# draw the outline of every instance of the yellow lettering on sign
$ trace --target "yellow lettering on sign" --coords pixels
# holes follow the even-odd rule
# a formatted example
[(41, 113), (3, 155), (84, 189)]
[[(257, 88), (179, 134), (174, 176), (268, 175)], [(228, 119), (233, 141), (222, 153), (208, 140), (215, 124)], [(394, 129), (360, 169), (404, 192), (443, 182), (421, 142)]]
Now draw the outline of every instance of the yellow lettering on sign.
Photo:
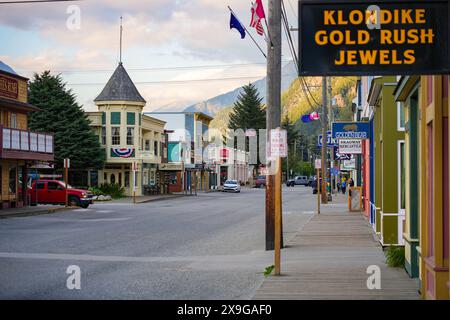
[(349, 15), (349, 20), (351, 24), (356, 25), (360, 24), (363, 22), (364, 16), (362, 12), (358, 10), (352, 10)]
[(321, 31), (317, 31), (315, 35), (315, 40), (316, 44), (321, 45), (325, 45), (327, 44), (327, 40), (326, 31), (324, 30), (319, 30)]
[(373, 50), (360, 50), (359, 53), (361, 61), (361, 64), (365, 65), (370, 64), (368, 65), (372, 65), (376, 63), (377, 51)]
[(405, 60), (404, 61), (405, 64), (411, 64), (415, 63), (416, 60), (414, 54), (415, 53), (414, 50), (406, 50), (404, 53)]
[(426, 30), (422, 29), (421, 31), (420, 38), (420, 42), (423, 44), (432, 44), (434, 40), (434, 36), (435, 36), (433, 29), (428, 29)]
[(426, 23), (425, 14), (425, 9), (417, 9), (415, 10), (416, 14), (416, 23), (418, 24), (422, 24)]
[(325, 10), (324, 13), (324, 25), (336, 25), (336, 20), (335, 22), (334, 15), (335, 11), (333, 10)]

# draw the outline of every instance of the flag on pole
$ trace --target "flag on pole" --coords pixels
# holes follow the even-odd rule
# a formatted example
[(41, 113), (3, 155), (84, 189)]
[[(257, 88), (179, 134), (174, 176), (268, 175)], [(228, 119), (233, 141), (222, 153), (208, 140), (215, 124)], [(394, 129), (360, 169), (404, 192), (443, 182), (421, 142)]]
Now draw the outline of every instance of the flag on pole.
[[(265, 17), (264, 10), (262, 6), (261, 0), (257, 1), (258, 2), (253, 3), (251, 10), (252, 15), (251, 20), (250, 26), (256, 29), (257, 33), (262, 36), (264, 35), (264, 30), (261, 21)], [(259, 15), (262, 14), (262, 17)]]
[(260, 19), (264, 19), (266, 18), (265, 15), (264, 6), (263, 8), (262, 0), (256, 0), (256, 6), (255, 10), (257, 15), (258, 15)]
[(234, 29), (233, 28), (239, 31), (241, 35), (241, 39), (244, 39), (246, 35), (245, 29), (244, 27), (232, 12), (231, 11), (230, 25), (230, 29)]
[(320, 116), (318, 112), (314, 112), (310, 114), (310, 116), (311, 120), (316, 121), (314, 120), (319, 120), (320, 118)]

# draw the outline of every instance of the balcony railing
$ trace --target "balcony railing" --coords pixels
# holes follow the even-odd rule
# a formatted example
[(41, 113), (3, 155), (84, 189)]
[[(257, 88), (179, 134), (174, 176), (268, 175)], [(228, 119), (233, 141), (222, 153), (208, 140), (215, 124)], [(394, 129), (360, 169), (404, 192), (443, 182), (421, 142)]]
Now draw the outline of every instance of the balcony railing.
[(12, 152), (17, 154), (17, 152), (24, 153), (40, 154), (53, 155), (54, 151), (54, 136), (51, 134), (38, 133), (25, 130), (9, 128), (5, 128), (2, 126), (0, 126), (0, 130), (1, 136), (0, 140), (2, 153), (8, 152)]

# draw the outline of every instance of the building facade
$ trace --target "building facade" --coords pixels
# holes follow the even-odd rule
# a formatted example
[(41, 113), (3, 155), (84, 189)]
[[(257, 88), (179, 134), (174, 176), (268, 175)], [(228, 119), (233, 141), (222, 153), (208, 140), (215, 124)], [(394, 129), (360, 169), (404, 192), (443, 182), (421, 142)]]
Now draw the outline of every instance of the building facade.
[(146, 103), (133, 83), (121, 62), (103, 90), (95, 100), (98, 111), (88, 113), (92, 128), (99, 137), (101, 145), (105, 148), (106, 163), (103, 170), (89, 172), (90, 185), (108, 183), (112, 184), (116, 183), (125, 188), (127, 196), (138, 195), (143, 195), (145, 187), (157, 184), (162, 190), (164, 185), (164, 178), (160, 176), (158, 166), (162, 163), (167, 162), (167, 135), (164, 130), (165, 122), (147, 115), (143, 115), (143, 109)]
[(397, 83), (396, 77), (375, 77), (372, 81), (369, 91), (368, 100), (369, 105), (373, 106), (373, 127), (374, 175), (374, 202), (372, 207), (375, 211), (373, 225), (376, 232), (379, 236), (381, 244), (385, 246), (392, 245), (403, 245), (403, 228), (405, 217), (406, 196), (405, 189), (405, 136), (404, 119), (401, 105), (395, 102), (393, 94)]
[(28, 114), (31, 112), (39, 112), (38, 108), (28, 103), (28, 79), (18, 75), (8, 66), (0, 62), (0, 172), (1, 182), (0, 186), (1, 202), (0, 209), (24, 207), (23, 206), (29, 205), (29, 197), (27, 197), (27, 187), (28, 169), (33, 165), (39, 162), (48, 162), (54, 160), (54, 139), (52, 134), (32, 132), (28, 130)]
[(450, 180), (449, 173), (450, 161), (449, 157), (450, 137), (448, 126), (448, 118), (450, 109), (449, 100), (449, 76), (406, 76), (401, 78), (396, 90), (396, 98), (403, 106), (406, 114), (409, 144), (409, 149), (407, 153), (409, 166), (407, 178), (409, 185), (407, 212), (407, 225), (405, 234), (407, 269), (412, 276), (419, 276), (422, 297), (426, 299), (449, 299), (450, 294), (449, 261), (450, 250), (449, 235), (450, 226), (449, 217)]
[(197, 112), (150, 112), (145, 114), (162, 120), (166, 122), (166, 128), (169, 132), (169, 147), (170, 151), (168, 156), (169, 160), (173, 164), (169, 166), (162, 166), (162, 170), (170, 172), (171, 179), (171, 188), (180, 191), (189, 191), (192, 189), (206, 191), (217, 188), (219, 168), (208, 156), (208, 148), (210, 140), (210, 130), (209, 126), (213, 118), (203, 113)]

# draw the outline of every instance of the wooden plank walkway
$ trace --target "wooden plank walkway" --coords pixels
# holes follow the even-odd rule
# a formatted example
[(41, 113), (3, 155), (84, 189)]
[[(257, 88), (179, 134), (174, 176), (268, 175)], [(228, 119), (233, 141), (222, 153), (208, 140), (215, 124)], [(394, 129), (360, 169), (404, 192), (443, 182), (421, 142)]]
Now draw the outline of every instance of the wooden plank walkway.
[[(419, 299), (417, 281), (409, 277), (404, 269), (387, 267), (381, 246), (375, 238), (371, 228), (363, 216), (359, 213), (349, 213), (342, 198), (338, 203), (323, 206), (322, 214), (314, 216), (282, 251), (282, 276), (271, 276), (265, 279), (260, 287), (256, 292), (254, 299), (274, 300), (283, 299), (295, 300), (302, 299)], [(366, 283), (369, 276), (366, 269), (373, 264), (381, 268), (381, 290), (369, 290)]]

